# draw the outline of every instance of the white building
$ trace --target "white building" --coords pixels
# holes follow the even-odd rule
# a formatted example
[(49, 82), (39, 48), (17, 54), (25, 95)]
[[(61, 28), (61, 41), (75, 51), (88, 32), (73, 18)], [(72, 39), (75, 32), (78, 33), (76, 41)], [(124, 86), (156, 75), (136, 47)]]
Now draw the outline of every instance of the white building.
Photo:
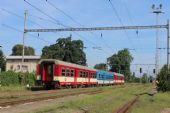
[[(13, 70), (11, 71), (19, 72), (23, 69), (23, 72), (34, 72), (36, 71), (36, 67), (39, 60), (40, 60), (40, 56), (24, 56), (24, 62), (22, 65), (22, 56), (7, 56), (6, 59), (6, 71)], [(23, 68), (21, 68), (21, 64), (22, 66)]]

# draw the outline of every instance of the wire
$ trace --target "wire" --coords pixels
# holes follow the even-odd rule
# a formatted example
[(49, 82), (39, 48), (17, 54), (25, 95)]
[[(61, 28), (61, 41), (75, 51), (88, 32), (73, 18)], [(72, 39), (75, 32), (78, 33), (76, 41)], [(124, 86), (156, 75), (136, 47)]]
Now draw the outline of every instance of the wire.
[[(46, 0), (47, 3), (58, 11), (65, 15), (67, 17), (75, 23), (80, 26), (84, 27), (86, 27), (77, 21), (72, 17), (68, 14), (62, 10), (60, 9), (51, 2), (48, 0)], [(103, 37), (101, 37), (103, 40), (105, 44), (105, 46), (111, 50), (113, 49), (106, 43), (106, 42)], [(89, 31), (93, 36), (98, 37), (94, 32), (90, 31)]]
[[(69, 27), (72, 28), (69, 26), (67, 26), (63, 24), (59, 21), (54, 18), (41, 10), (34, 5), (33, 5), (29, 2), (26, 0), (24, 0), (27, 4), (34, 8), (38, 11), (45, 15), (51, 19), (56, 22), (56, 24), (60, 25), (64, 27)], [(97, 45), (96, 44), (86, 39), (79, 34), (75, 32), (74, 31), (75, 34), (81, 37), (87, 41), (93, 44), (93, 45)], [(107, 52), (103, 50), (106, 54)]]
[[(1, 10), (15, 16), (19, 18), (24, 19), (24, 17), (17, 14), (13, 12), (3, 8), (1, 8)], [(29, 19), (27, 19), (28, 21), (32, 23), (37, 25), (38, 26), (42, 28), (46, 28), (37, 23)], [(16, 31), (22, 32), (23, 34), (23, 31), (17, 29), (9, 26), (10, 25), (7, 25), (5, 26)], [(51, 42), (45, 40), (45, 39), (37, 38), (43, 41), (51, 44)], [(30, 36), (38, 38), (37, 37), (37, 36), (30, 34), (29, 33)], [(56, 23), (50, 20), (49, 21), (54, 23), (52, 24)], [(46, 19), (42, 18), (43, 19), (45, 20)], [(31, 16), (33, 16), (32, 14)], [(39, 33), (37, 34), (39, 35)], [(59, 34), (58, 32), (57, 34)], [(37, 18), (38, 18), (38, 17), (37, 16)], [(40, 17), (39, 16), (39, 18), (40, 18)], [(40, 36), (38, 36), (38, 37), (39, 37)]]
[(63, 26), (64, 27), (69, 27), (67, 26), (66, 26), (63, 24), (58, 20), (57, 20), (51, 16), (41, 10), (35, 6), (31, 4), (31, 3), (26, 0), (24, 0), (27, 4), (34, 8), (38, 11), (45, 15), (54, 21), (59, 25)]
[[(111, 7), (119, 21), (122, 26), (124, 26), (124, 25), (115, 7), (111, 1), (112, 0), (109, 0), (109, 2), (111, 6)], [(133, 49), (134, 45), (131, 40), (126, 30), (124, 28), (124, 32), (129, 42), (129, 44), (130, 42)], [(135, 49), (135, 51), (136, 51), (136, 50)]]
[[(24, 18), (24, 17), (17, 14), (6, 9), (2, 8), (1, 9), (1, 10), (15, 16), (19, 18), (25, 19)], [(34, 24), (37, 24), (35, 25), (42, 27), (43, 28), (45, 27), (43, 27), (39, 24), (35, 22), (28, 19), (28, 21)]]
[[(2, 26), (3, 26), (10, 29), (14, 30), (18, 32), (23, 33), (25, 31), (20, 30), (6, 24), (2, 24)], [(49, 44), (50, 44), (52, 43), (46, 40), (44, 40), (44, 39), (34, 35), (30, 34), (27, 34), (32, 37), (40, 40), (45, 42)]]
[(75, 23), (79, 25), (84, 27), (84, 25), (82, 25), (82, 24), (78, 22), (73, 18), (62, 10), (57, 7), (52, 3), (48, 0), (46, 0), (47, 3), (54, 8), (65, 15), (67, 17)]

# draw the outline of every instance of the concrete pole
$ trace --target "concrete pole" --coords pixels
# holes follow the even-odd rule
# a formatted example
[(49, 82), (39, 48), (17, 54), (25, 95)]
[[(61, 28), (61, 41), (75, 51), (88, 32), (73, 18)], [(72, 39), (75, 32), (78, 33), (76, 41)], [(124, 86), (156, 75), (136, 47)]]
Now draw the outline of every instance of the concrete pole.
[(168, 20), (168, 24), (167, 33), (167, 65), (169, 69), (170, 67), (170, 20)]
[[(158, 48), (160, 47), (159, 42), (160, 44), (159, 39), (159, 28), (156, 28), (156, 53), (155, 58), (156, 72), (156, 76), (159, 72), (159, 49)], [(158, 25), (159, 21), (159, 13), (156, 13), (156, 25)]]
[(25, 31), (26, 27), (26, 23), (27, 15), (28, 11), (26, 9), (24, 15), (25, 15), (24, 22), (24, 26), (23, 39), (23, 44), (22, 55), (22, 59), (21, 68), (21, 72), (23, 72), (23, 68), (24, 60), (25, 48), (24, 50), (25, 46), (25, 42), (26, 32)]

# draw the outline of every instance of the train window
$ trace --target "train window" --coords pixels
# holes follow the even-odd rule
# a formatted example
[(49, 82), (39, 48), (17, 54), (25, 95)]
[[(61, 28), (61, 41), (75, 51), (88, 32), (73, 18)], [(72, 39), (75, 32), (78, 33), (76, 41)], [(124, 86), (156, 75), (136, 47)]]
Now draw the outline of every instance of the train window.
[(51, 68), (52, 68), (50, 64), (47, 68), (48, 70), (48, 74), (51, 74)]
[(88, 72), (86, 72), (86, 78), (88, 78)]
[(85, 72), (83, 72), (82, 77), (85, 77)]
[(96, 78), (96, 74), (94, 72), (94, 78)]
[(83, 75), (82, 71), (80, 71), (80, 77), (84, 76)]
[(74, 74), (74, 70), (71, 70), (71, 75), (73, 78)]
[(66, 76), (70, 76), (70, 69), (67, 69), (66, 72)]
[(65, 76), (65, 72), (66, 74), (64, 67), (62, 70), (62, 76)]

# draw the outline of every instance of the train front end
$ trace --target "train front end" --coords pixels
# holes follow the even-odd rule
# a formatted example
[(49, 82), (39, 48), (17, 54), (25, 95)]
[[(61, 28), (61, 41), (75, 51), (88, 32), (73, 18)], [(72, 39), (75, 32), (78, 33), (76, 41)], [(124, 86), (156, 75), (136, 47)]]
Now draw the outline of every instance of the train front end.
[(42, 85), (46, 87), (55, 87), (56, 83), (56, 81), (54, 81), (54, 78), (56, 71), (57, 66), (55, 64), (55, 60), (40, 60), (40, 61), (37, 66), (37, 81), (38, 85)]

